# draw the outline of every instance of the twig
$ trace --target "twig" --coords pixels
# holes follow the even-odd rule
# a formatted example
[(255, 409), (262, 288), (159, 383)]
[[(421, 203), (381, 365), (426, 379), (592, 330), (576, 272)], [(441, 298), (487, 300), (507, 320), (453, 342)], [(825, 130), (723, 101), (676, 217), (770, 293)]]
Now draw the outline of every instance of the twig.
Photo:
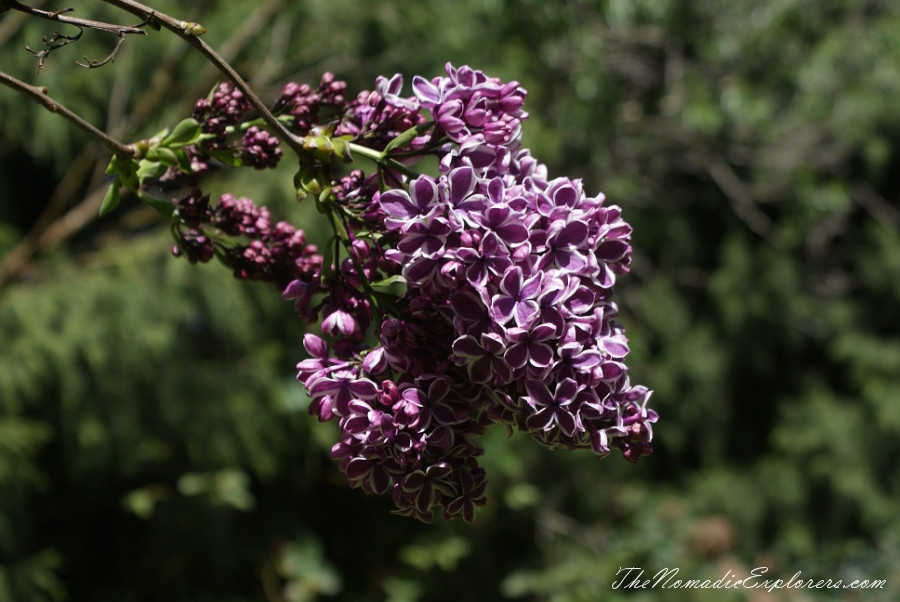
[(0, 10), (14, 10), (28, 15), (45, 19), (76, 27), (79, 31), (76, 35), (70, 36), (55, 32), (50, 37), (44, 36), (43, 43), (47, 48), (37, 52), (28, 46), (24, 47), (38, 58), (38, 71), (42, 69), (45, 61), (51, 52), (69, 44), (80, 40), (85, 28), (112, 33), (118, 36), (119, 40), (113, 50), (108, 54), (106, 58), (98, 61), (83, 57), (83, 62), (76, 61), (77, 65), (87, 68), (100, 67), (115, 59), (127, 35), (132, 34), (147, 35), (142, 28), (149, 23), (145, 22), (134, 26), (122, 25), (70, 16), (65, 14), (75, 10), (71, 8), (55, 11), (46, 11), (24, 5), (15, 0), (0, 0)]
[(860, 181), (853, 186), (851, 192), (851, 196), (863, 209), (884, 226), (894, 229), (900, 228), (900, 211), (878, 193), (868, 182)]
[(0, 71), (0, 84), (3, 84), (24, 95), (30, 97), (52, 113), (56, 113), (67, 119), (76, 126), (100, 141), (115, 154), (122, 157), (133, 157), (135, 153), (134, 145), (127, 145), (121, 142), (97, 128), (67, 108), (51, 98), (47, 93), (47, 89), (43, 87), (33, 86)]
[(11, 9), (34, 16), (81, 28), (85, 28), (114, 33), (118, 35), (135, 34), (147, 35), (142, 29), (142, 25), (134, 26), (127, 26), (69, 16), (65, 13), (72, 12), (72, 8), (56, 11), (45, 11), (24, 5), (15, 0), (0, 1), (0, 9)]
[(76, 206), (54, 221), (41, 231), (32, 231), (9, 252), (5, 255), (0, 263), (0, 292), (9, 281), (23, 270), (32, 256), (39, 250), (53, 247), (73, 233), (78, 231), (91, 222), (95, 220), (106, 190), (105, 186), (94, 191)]
[(135, 15), (147, 21), (152, 25), (157, 25), (165, 28), (179, 36), (195, 48), (233, 82), (236, 87), (241, 91), (260, 116), (279, 138), (300, 156), (308, 154), (304, 147), (304, 138), (296, 135), (289, 131), (286, 126), (277, 119), (245, 81), (222, 57), (199, 37), (206, 31), (200, 24), (179, 20), (132, 0), (102, 0), (105, 2)]
[(768, 240), (775, 246), (781, 246), (784, 242), (782, 234), (774, 222), (756, 206), (752, 197), (741, 180), (724, 159), (717, 155), (712, 157), (704, 164), (704, 168), (727, 197), (735, 213), (747, 227), (758, 235)]

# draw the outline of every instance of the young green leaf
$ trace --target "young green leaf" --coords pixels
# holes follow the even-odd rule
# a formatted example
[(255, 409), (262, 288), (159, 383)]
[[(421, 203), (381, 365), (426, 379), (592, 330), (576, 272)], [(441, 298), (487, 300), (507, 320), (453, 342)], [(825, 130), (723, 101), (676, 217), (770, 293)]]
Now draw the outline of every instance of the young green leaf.
[(165, 217), (171, 219), (175, 211), (175, 205), (169, 200), (151, 196), (139, 191), (137, 197), (142, 202), (155, 210)]
[(160, 147), (156, 149), (158, 158), (161, 164), (168, 166), (174, 166), (178, 164), (178, 159), (176, 153), (172, 149), (164, 147)]
[(432, 121), (427, 123), (418, 125), (408, 129), (396, 137), (387, 145), (382, 153), (382, 157), (386, 157), (392, 150), (406, 146), (415, 138), (422, 135), (432, 128), (434, 124)]
[(195, 143), (199, 138), (201, 134), (200, 124), (194, 118), (187, 118), (178, 123), (170, 134), (162, 140), (161, 145), (168, 148), (176, 148), (189, 145)]
[(100, 208), (99, 213), (100, 216), (104, 216), (114, 210), (120, 204), (120, 184), (118, 176), (110, 184), (105, 195)]
[(405, 289), (406, 279), (401, 275), (395, 275), (388, 278), (370, 283), (371, 289), (381, 292), (395, 292), (399, 286), (403, 286)]
[(148, 179), (154, 179), (159, 177), (165, 173), (167, 166), (159, 162), (146, 159), (140, 160), (140, 166), (136, 173), (137, 176), (142, 182)]

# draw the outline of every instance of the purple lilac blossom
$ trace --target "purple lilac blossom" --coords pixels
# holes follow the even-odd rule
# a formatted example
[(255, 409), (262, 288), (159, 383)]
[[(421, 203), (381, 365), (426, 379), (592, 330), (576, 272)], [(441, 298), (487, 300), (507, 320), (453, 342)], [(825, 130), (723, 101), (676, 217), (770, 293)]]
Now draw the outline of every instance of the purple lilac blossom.
[[(603, 195), (588, 196), (579, 180), (553, 177), (520, 143), (526, 90), (465, 66), (457, 68), (447, 63), (444, 77), (412, 79), (413, 96), (404, 96), (402, 76), (378, 77), (374, 90), (345, 101), (346, 84), (326, 72), (317, 88), (293, 83), (284, 86), (273, 113), (289, 117), (294, 133), (349, 137), (354, 143), (381, 152), (399, 135), (415, 126), (417, 135), (388, 155), (407, 166), (428, 153), (438, 157), (439, 174), (408, 178), (402, 169), (383, 164), (376, 175), (359, 170), (323, 183), (347, 224), (345, 256), (330, 267), (302, 231), (285, 222), (274, 223), (268, 209), (226, 193), (214, 207), (196, 186), (197, 176), (209, 169), (209, 156), (229, 150), (247, 166), (274, 168), (281, 154), (276, 138), (254, 125), (229, 145), (227, 141), (251, 106), (234, 86), (222, 83), (209, 99), (198, 101), (193, 115), (209, 138), (187, 149), (192, 173), (169, 178), (192, 188), (176, 205), (178, 244), (173, 253), (201, 263), (218, 254), (239, 278), (272, 282), (308, 322), (319, 321), (324, 338), (308, 333), (302, 342), (310, 358), (297, 364), (297, 374), (310, 396), (309, 412), (322, 421), (336, 420), (341, 434), (331, 453), (351, 485), (370, 493), (391, 494), (399, 512), (430, 523), (438, 510), (445, 519), (474, 520), (476, 508), (485, 503), (486, 475), (476, 460), (483, 452), (476, 439), (493, 423), (522, 432), (550, 448), (586, 449), (602, 459), (615, 447), (632, 463), (650, 452), (656, 413), (647, 407), (651, 391), (631, 383), (624, 360), (630, 350), (611, 295), (617, 277), (629, 272), (631, 228)], [(400, 276), (406, 289), (398, 296), (376, 296), (373, 284)], [(329, 109), (335, 121), (324, 127), (323, 109)], [(376, 345), (365, 342), (374, 325)]]
[[(336, 196), (349, 206), (363, 207), (363, 221), (382, 238), (378, 249), (364, 245), (364, 258), (377, 253), (381, 258), (364, 269), (369, 282), (378, 275), (403, 274), (407, 289), (380, 323), (377, 346), (333, 349), (322, 339), (308, 334), (304, 345), (314, 358), (298, 364), (298, 375), (312, 399), (309, 411), (323, 420), (338, 419), (342, 436), (331, 452), (351, 484), (368, 492), (391, 492), (399, 513), (431, 522), (436, 508), (446, 517), (473, 520), (475, 508), (485, 502), (486, 477), (476, 460), (482, 452), (475, 439), (493, 422), (525, 432), (548, 447), (590, 450), (601, 458), (617, 447), (630, 462), (651, 453), (652, 427), (658, 415), (646, 406), (651, 393), (645, 386), (631, 386), (624, 359), (629, 349), (611, 295), (616, 276), (629, 272), (631, 230), (616, 205), (606, 205), (604, 195), (588, 196), (579, 180), (554, 178), (519, 144), (525, 92), (516, 82), (505, 83), (468, 67), (446, 66), (446, 77), (413, 79), (414, 97), (403, 97), (401, 76), (378, 79), (375, 92), (360, 94), (337, 130), (379, 150), (404, 129), (424, 122), (423, 109), (436, 125), (430, 135), (412, 144), (412, 148), (438, 150), (440, 176), (421, 176), (377, 193), (360, 173), (341, 181)], [(340, 342), (364, 328), (353, 320), (349, 291), (335, 299), (322, 327)], [(373, 318), (372, 306), (359, 302), (367, 323)], [(365, 181), (370, 186), (363, 195), (353, 189)]]

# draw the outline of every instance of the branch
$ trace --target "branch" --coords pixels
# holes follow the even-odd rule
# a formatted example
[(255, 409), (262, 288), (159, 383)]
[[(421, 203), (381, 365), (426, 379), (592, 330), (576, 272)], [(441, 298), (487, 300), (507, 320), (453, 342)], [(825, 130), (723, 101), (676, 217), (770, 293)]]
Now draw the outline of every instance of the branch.
[(135, 34), (147, 35), (139, 26), (126, 26), (99, 21), (68, 16), (64, 14), (75, 10), (71, 8), (55, 11), (45, 11), (24, 5), (15, 0), (0, 0), (0, 11), (11, 9), (34, 16), (82, 28), (86, 28), (113, 33), (118, 35)]
[(39, 59), (38, 68), (42, 69), (46, 58), (52, 51), (68, 44), (79, 40), (85, 28), (112, 33), (118, 36), (119, 40), (112, 52), (102, 61), (90, 60), (84, 56), (84, 63), (76, 61), (78, 65), (87, 68), (95, 68), (106, 64), (115, 58), (123, 43), (126, 35), (131, 34), (147, 35), (142, 28), (146, 22), (133, 26), (114, 24), (96, 20), (77, 18), (65, 14), (74, 10), (70, 8), (57, 11), (46, 11), (24, 5), (15, 0), (0, 0), (0, 12), (12, 9), (25, 14), (73, 26), (79, 28), (79, 33), (74, 36), (69, 36), (55, 32), (49, 39), (45, 36), (43, 41), (47, 48), (41, 51), (34, 51), (26, 45), (26, 49)]
[(179, 36), (196, 49), (234, 83), (269, 127), (296, 153), (300, 156), (308, 154), (304, 147), (304, 138), (294, 134), (282, 123), (278, 120), (239, 74), (214, 50), (199, 37), (207, 31), (200, 24), (179, 20), (132, 0), (102, 0), (107, 3), (138, 16), (152, 26), (165, 28)]
[(79, 204), (71, 209), (62, 216), (51, 222), (41, 229), (35, 228), (19, 241), (14, 248), (4, 255), (0, 261), (0, 292), (18, 274), (24, 269), (30, 259), (37, 251), (52, 248), (57, 244), (95, 220), (107, 187), (102, 186), (83, 199)]
[(785, 242), (783, 234), (775, 223), (763, 212), (759, 209), (742, 181), (722, 157), (716, 155), (709, 158), (705, 163), (703, 167), (727, 197), (737, 217), (751, 230), (777, 247), (783, 246)]
[(869, 182), (861, 181), (853, 185), (851, 192), (851, 197), (868, 213), (877, 221), (885, 227), (895, 229), (900, 228), (900, 211), (877, 192)]
[(97, 128), (67, 108), (51, 98), (44, 87), (32, 86), (5, 73), (0, 70), (0, 84), (5, 85), (26, 96), (30, 97), (51, 112), (60, 115), (101, 142), (115, 154), (122, 157), (134, 158), (135, 148), (131, 145), (127, 145), (121, 142)]

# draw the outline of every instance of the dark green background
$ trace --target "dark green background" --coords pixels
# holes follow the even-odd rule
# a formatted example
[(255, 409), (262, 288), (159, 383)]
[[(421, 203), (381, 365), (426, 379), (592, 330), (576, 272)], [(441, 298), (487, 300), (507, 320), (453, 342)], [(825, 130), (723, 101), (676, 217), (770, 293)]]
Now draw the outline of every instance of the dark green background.
[[(672, 0), (238, 1), (154, 2), (160, 9), (207, 26), (207, 41), (224, 52), (268, 101), (287, 80), (316, 83), (325, 69), (348, 81), (353, 95), (383, 74), (439, 76), (447, 60), (521, 82), (529, 91), (524, 141), (554, 174), (583, 178), (588, 192), (604, 191), (634, 227), (634, 269), (616, 288), (631, 347), (632, 380), (655, 389), (652, 406), (660, 412), (653, 454), (635, 467), (614, 456), (598, 464), (590, 455), (546, 451), (525, 438), (490, 431), (484, 441), (490, 500), (474, 524), (423, 524), (390, 515), (391, 502), (350, 490), (327, 455), (335, 430), (305, 415), (303, 390), (293, 377), (303, 326), (274, 290), (232, 280), (226, 269), (172, 260), (167, 227), (132, 201), (97, 221), (107, 153), (69, 124), (6, 88), (0, 89), (0, 569), (0, 601), (171, 602), (295, 602), (314, 599), (412, 601), (760, 600), (747, 592), (649, 590), (630, 594), (610, 588), (619, 567), (680, 568), (682, 578), (712, 578), (765, 565), (778, 578), (887, 579), (882, 591), (782, 592), (784, 600), (895, 600), (900, 589), (900, 15), (889, 0)], [(219, 76), (182, 42), (165, 32), (129, 39), (113, 64), (90, 72), (74, 66), (75, 59), (104, 57), (116, 40), (96, 32), (50, 56), (42, 73), (26, 51), (60, 26), (0, 12), (0, 69), (41, 86), (93, 123), (128, 141), (147, 136), (183, 117)], [(208, 191), (249, 196), (321, 239), (324, 227), (311, 208), (294, 204), (289, 160), (276, 173), (239, 173), (209, 181)], [(77, 3), (79, 16), (134, 22), (101, 2)], [(50, 10), (70, 5), (35, 1)]]

